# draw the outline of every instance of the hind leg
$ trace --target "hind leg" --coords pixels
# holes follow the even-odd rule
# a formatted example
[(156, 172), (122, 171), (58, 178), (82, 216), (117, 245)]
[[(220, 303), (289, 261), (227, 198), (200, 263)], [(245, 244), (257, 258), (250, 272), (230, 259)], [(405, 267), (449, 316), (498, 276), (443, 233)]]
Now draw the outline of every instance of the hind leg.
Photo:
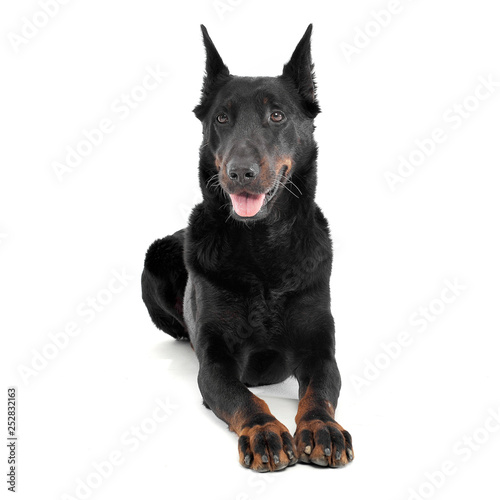
[(184, 229), (169, 236), (155, 241), (149, 248), (146, 254), (144, 269), (142, 276), (142, 297), (154, 324), (160, 329), (177, 339), (189, 339), (183, 316), (183, 298), (187, 280), (187, 272), (183, 261), (184, 239)]

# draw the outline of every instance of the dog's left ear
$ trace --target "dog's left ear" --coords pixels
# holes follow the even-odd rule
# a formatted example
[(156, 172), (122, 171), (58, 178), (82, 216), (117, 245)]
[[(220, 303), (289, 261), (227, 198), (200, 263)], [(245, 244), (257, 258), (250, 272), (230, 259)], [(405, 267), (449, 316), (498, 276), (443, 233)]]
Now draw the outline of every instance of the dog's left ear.
[(199, 105), (195, 107), (194, 112), (199, 119), (203, 119), (206, 110), (206, 106), (209, 95), (212, 94), (218, 83), (219, 83), (230, 76), (229, 70), (223, 61), (209, 35), (205, 26), (201, 24), (201, 28), (206, 54), (206, 58), (205, 73), (203, 83), (201, 101)]
[(311, 42), (312, 24), (310, 24), (302, 38), (295, 49), (289, 62), (284, 65), (283, 72), (281, 77), (292, 82), (295, 86), (303, 100), (305, 108), (309, 115), (313, 118), (321, 111), (316, 96), (316, 88), (313, 69), (314, 69), (311, 56)]

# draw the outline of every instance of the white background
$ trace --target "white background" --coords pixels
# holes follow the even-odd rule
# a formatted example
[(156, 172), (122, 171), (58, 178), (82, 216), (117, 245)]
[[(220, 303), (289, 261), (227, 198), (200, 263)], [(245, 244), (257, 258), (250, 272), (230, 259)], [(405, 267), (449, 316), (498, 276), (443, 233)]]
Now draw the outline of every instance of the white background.
[[(76, 485), (91, 478), (90, 498), (173, 498), (181, 494), (206, 499), (323, 498), (402, 500), (410, 498), (498, 498), (499, 426), (488, 416), (500, 410), (498, 347), (499, 264), (499, 86), (480, 102), (472, 98), (482, 78), (500, 82), (498, 8), (492, 0), (457, 1), (403, 0), (385, 27), (369, 24), (370, 36), (349, 62), (340, 45), (364, 42), (360, 34), (389, 1), (325, 2), (243, 0), (220, 15), (211, 1), (69, 1), (29, 40), (17, 47), (12, 41), (41, 9), (36, 1), (3, 2), (1, 16), (0, 284), (3, 391), (11, 384), (18, 387), (18, 499), (83, 498)], [(335, 246), (332, 305), (337, 327), (337, 352), (344, 383), (337, 418), (353, 435), (356, 460), (344, 470), (321, 469), (299, 464), (278, 474), (257, 475), (237, 464), (237, 438), (202, 405), (196, 382), (197, 363), (188, 343), (177, 343), (152, 325), (139, 293), (144, 252), (152, 241), (185, 226), (190, 208), (198, 201), (197, 160), (202, 128), (191, 111), (199, 100), (204, 60), (199, 24), (204, 22), (233, 75), (278, 75), (310, 21), (314, 23), (313, 50), (322, 114), (318, 116), (316, 137), (320, 147), (318, 201), (330, 222)], [(435, 128), (442, 128), (447, 138), (392, 191), (384, 174), (397, 171), (400, 155), (408, 158), (419, 140), (430, 138)], [(115, 126), (81, 163), (59, 180), (52, 168), (106, 117)], [(291, 381), (280, 387), (255, 390), (293, 433), (297, 386)], [(157, 66), (168, 74), (154, 90), (134, 94), (144, 98), (126, 117), (116, 111), (116, 101), (140, 84), (148, 70)], [(54, 354), (52, 337), (73, 321), (81, 330)], [(93, 465), (121, 452), (122, 460), (106, 478), (97, 476)], [(156, 398), (168, 399), (173, 409), (165, 422), (154, 422)], [(114, 271), (131, 276), (118, 293), (105, 292)], [(97, 296), (110, 302), (91, 318), (86, 301)], [(472, 109), (466, 119), (452, 121), (453, 107), (464, 102)], [(136, 450), (128, 439), (136, 425), (147, 430)], [(459, 295), (444, 291), (448, 304), (439, 299), (448, 279), (461, 285)], [(432, 320), (421, 320), (419, 308), (432, 306)], [(34, 357), (39, 369), (24, 378), (19, 371), (31, 366)], [(410, 343), (398, 349), (393, 343), (403, 331)], [(387, 358), (382, 343), (393, 347), (393, 358)], [(0, 456), (6, 472), (7, 447)], [(438, 474), (445, 461), (451, 473)]]

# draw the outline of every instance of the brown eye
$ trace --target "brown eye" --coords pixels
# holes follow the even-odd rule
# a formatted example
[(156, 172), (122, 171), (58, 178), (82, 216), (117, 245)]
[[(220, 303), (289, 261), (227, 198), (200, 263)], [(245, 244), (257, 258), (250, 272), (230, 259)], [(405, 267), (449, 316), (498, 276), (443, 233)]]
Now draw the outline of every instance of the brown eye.
[(270, 119), (274, 122), (281, 122), (284, 118), (284, 114), (280, 111), (276, 111), (271, 114)]
[(229, 118), (226, 114), (222, 113), (218, 115), (217, 116), (217, 121), (222, 124), (227, 123), (229, 119)]

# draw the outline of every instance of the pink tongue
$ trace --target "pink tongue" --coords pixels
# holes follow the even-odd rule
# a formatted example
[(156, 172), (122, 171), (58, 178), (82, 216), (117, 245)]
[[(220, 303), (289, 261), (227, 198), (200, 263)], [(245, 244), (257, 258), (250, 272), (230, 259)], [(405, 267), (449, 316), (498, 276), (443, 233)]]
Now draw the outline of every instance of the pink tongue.
[(251, 217), (257, 214), (261, 208), (264, 202), (265, 194), (255, 194), (243, 193), (238, 195), (234, 194), (230, 195), (234, 209), (237, 214), (242, 217)]

